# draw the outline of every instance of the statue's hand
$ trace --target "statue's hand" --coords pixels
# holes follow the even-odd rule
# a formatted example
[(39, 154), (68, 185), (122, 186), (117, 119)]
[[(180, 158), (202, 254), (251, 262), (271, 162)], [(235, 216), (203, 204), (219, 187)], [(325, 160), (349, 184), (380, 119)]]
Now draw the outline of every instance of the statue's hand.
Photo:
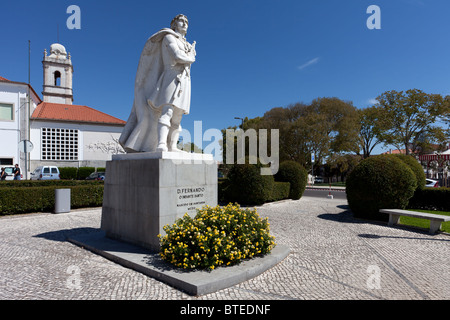
[(195, 49), (196, 45), (196, 41), (194, 41), (191, 47), (190, 52), (195, 58), (196, 54), (196, 50)]

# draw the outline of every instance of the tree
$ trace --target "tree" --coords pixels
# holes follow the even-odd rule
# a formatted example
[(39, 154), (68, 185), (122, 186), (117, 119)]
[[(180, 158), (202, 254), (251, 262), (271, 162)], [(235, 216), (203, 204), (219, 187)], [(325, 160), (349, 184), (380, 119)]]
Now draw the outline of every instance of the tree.
[(325, 158), (331, 154), (343, 152), (356, 152), (358, 149), (358, 136), (359, 128), (358, 115), (355, 108), (351, 102), (343, 101), (337, 98), (317, 98), (309, 105), (298, 103), (285, 107), (276, 107), (266, 112), (262, 118), (257, 118), (246, 121), (244, 128), (263, 129), (279, 129), (279, 133), (280, 139), (279, 144), (280, 162), (290, 160), (298, 162), (306, 168), (311, 168), (311, 153), (314, 153), (316, 157), (316, 163), (322, 163)]
[(335, 153), (344, 152), (355, 152), (359, 150), (358, 142), (359, 124), (357, 109), (353, 106), (352, 102), (344, 101), (337, 98), (320, 98), (315, 100), (314, 100), (309, 108), (309, 115), (317, 114), (320, 115), (319, 119), (315, 119), (324, 121), (323, 125), (330, 143), (330, 151)]
[(200, 155), (204, 151), (192, 142), (188, 143), (182, 143), (179, 141), (177, 146), (179, 149), (189, 153), (199, 153)]
[(362, 151), (364, 158), (368, 158), (373, 150), (376, 146), (383, 143), (382, 137), (384, 133), (388, 128), (386, 119), (385, 114), (380, 106), (373, 106), (363, 109), (359, 109), (358, 111), (360, 126), (360, 147)]
[(332, 154), (327, 160), (326, 166), (328, 167), (329, 172), (328, 176), (331, 177), (333, 176), (340, 177), (343, 182), (348, 174), (359, 164), (362, 159), (360, 155), (344, 154), (345, 155), (339, 154)]
[(381, 138), (385, 144), (391, 144), (400, 149), (404, 148), (407, 154), (416, 151), (425, 144), (436, 143), (442, 143), (441, 139), (448, 139), (444, 129), (436, 123), (449, 116), (450, 112), (450, 97), (443, 97), (438, 94), (429, 94), (417, 89), (412, 89), (405, 92), (389, 91), (382, 94), (377, 98), (378, 104), (382, 109), (388, 122), (389, 128), (382, 136)]

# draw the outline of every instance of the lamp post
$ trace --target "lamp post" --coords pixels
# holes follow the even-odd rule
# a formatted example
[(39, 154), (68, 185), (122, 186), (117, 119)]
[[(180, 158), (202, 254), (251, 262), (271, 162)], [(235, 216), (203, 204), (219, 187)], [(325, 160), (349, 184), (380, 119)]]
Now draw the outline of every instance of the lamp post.
[(241, 123), (241, 128), (243, 131), (244, 119), (239, 117), (235, 117), (234, 119), (239, 120), (241, 120), (242, 125)]

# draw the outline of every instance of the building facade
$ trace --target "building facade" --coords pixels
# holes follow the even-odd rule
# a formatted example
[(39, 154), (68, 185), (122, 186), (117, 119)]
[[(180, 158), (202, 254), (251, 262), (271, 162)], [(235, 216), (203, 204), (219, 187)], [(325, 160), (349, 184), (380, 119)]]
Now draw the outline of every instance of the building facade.
[(7, 166), (12, 166), (18, 163), (21, 168), (27, 167), (27, 160), (24, 153), (20, 151), (19, 142), (30, 139), (30, 131), (29, 122), (30, 116), (42, 101), (32, 87), (26, 83), (11, 81), (0, 76), (0, 164), (2, 167)]
[(31, 169), (44, 165), (55, 165), (59, 167), (106, 167), (106, 161), (111, 160), (113, 154), (123, 153), (122, 149), (117, 142), (126, 122), (86, 106), (60, 104), (47, 102), (41, 102), (34, 111), (31, 118), (31, 138), (35, 146), (31, 154)]
[[(59, 167), (105, 167), (107, 161), (111, 160), (113, 154), (124, 153), (118, 141), (126, 122), (87, 106), (79, 105), (73, 105), (73, 68), (71, 58), (62, 45), (53, 43), (49, 56), (44, 50), (43, 69), (43, 83), (42, 100), (36, 93), (31, 86), (25, 83), (10, 81), (0, 76), (0, 165), (5, 166), (19, 164), (24, 174), (24, 178), (29, 178), (29, 172), (42, 165), (55, 165)], [(31, 141), (32, 147), (26, 154), (19, 143), (25, 140)]]

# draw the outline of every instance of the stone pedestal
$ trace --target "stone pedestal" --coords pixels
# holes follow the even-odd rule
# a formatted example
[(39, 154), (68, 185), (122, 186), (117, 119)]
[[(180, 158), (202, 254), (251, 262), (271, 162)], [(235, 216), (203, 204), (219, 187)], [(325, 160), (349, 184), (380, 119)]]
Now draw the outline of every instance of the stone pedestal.
[(131, 243), (155, 251), (160, 249), (158, 234), (165, 235), (163, 227), (168, 224), (172, 224), (186, 213), (192, 216), (196, 215), (196, 210), (206, 205), (217, 206), (217, 165), (211, 155), (165, 152), (154, 152), (152, 153), (139, 153), (114, 156), (112, 160), (107, 163), (101, 226), (107, 237)]

